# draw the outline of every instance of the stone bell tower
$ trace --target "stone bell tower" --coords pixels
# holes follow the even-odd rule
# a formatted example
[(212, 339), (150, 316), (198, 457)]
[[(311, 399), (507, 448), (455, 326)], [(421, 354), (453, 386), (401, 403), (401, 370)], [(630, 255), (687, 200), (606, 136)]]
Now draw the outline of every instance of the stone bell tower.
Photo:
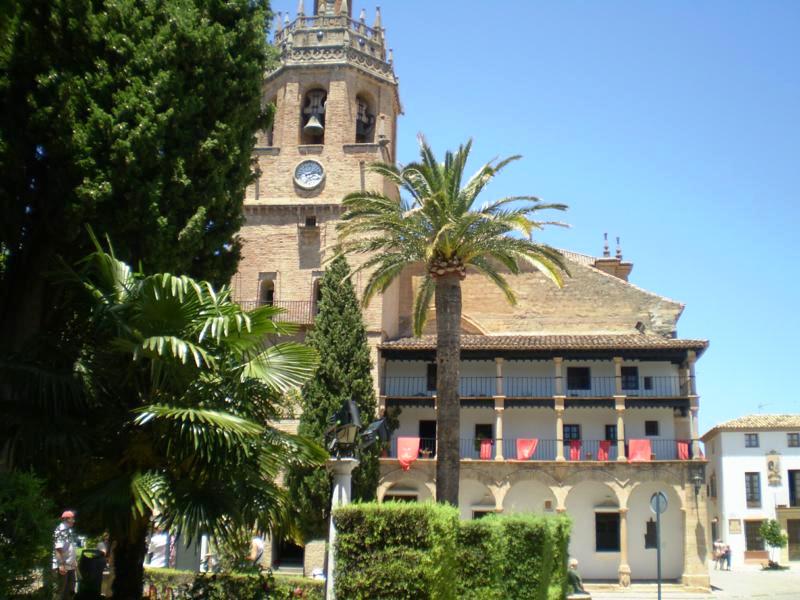
[[(319, 0), (310, 16), (300, 0), (295, 20), (277, 15), (274, 44), (280, 51), (280, 65), (265, 77), (263, 101), (277, 106), (273, 129), (260, 134), (255, 149), (258, 172), (257, 181), (247, 189), (244, 207), (246, 222), (240, 234), (243, 248), (239, 270), (233, 281), (234, 297), (246, 307), (269, 303), (286, 309), (285, 319), (307, 327), (314, 321), (319, 281), (336, 240), (335, 226), (341, 215), (341, 198), (356, 190), (380, 190), (392, 196), (398, 192), (366, 168), (373, 161), (395, 161), (397, 115), (401, 111), (391, 51), (387, 51), (379, 8), (372, 26), (365, 24), (365, 11), (354, 21), (348, 0)], [(373, 349), (384, 332), (394, 336), (397, 330), (397, 309), (384, 310), (385, 303), (395, 304), (396, 291), (390, 290), (381, 297), (375, 298), (364, 316)], [(354, 280), (360, 294), (365, 277)]]

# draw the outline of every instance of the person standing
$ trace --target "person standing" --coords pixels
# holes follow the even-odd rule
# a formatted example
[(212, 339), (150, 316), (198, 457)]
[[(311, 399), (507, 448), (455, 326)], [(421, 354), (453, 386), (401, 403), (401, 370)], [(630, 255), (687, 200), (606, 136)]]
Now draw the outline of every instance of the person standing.
[(66, 509), (61, 516), (61, 522), (54, 531), (54, 544), (53, 567), (57, 585), (55, 598), (59, 600), (68, 600), (74, 598), (76, 582), (77, 557), (76, 542), (73, 530), (75, 522), (75, 512)]

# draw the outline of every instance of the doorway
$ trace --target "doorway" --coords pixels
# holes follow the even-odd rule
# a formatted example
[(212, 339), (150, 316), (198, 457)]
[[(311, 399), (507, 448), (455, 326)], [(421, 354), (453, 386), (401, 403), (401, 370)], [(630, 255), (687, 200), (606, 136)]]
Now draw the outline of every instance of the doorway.
[(790, 561), (800, 561), (800, 519), (791, 519), (787, 521), (788, 545), (788, 556)]

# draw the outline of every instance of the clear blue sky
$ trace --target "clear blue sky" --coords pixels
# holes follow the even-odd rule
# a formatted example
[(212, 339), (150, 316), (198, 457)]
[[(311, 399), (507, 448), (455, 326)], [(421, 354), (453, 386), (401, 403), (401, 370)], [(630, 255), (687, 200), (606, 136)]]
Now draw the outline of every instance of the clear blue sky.
[[(678, 329), (679, 337), (710, 339), (711, 346), (698, 364), (702, 432), (721, 420), (756, 412), (800, 412), (800, 394), (789, 375), (800, 368), (794, 364), (800, 337), (800, 231), (800, 66), (800, 2), (717, 0), (622, 1), (524, 0), (382, 0), (381, 5), (389, 46), (393, 48), (404, 114), (399, 123), (399, 162), (415, 159), (417, 132), (424, 132), (438, 154), (472, 136), (475, 166), (497, 155), (523, 154), (488, 191), (487, 198), (530, 193), (569, 205), (569, 230), (548, 232), (538, 239), (556, 246), (595, 255), (602, 251), (602, 233), (621, 237), (624, 257), (634, 263), (632, 283), (687, 304)], [(297, 0), (274, 0), (273, 9), (295, 14)], [(354, 15), (364, 6), (372, 24), (375, 4), (356, 1)]]

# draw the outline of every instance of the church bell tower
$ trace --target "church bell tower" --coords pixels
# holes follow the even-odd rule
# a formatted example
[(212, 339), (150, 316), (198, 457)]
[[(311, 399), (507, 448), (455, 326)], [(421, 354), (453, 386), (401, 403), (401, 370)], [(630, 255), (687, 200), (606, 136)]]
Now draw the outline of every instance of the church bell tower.
[[(391, 196), (398, 193), (378, 175), (369, 172), (366, 167), (375, 161), (393, 162), (395, 158), (397, 117), (401, 110), (391, 51), (387, 49), (379, 8), (371, 27), (367, 25), (365, 11), (354, 21), (349, 0), (317, 0), (312, 14), (305, 14), (304, 0), (300, 0), (295, 19), (277, 14), (273, 44), (280, 50), (280, 64), (264, 77), (263, 102), (277, 106), (273, 128), (260, 134), (256, 145), (257, 179), (247, 190), (244, 206), (246, 222), (241, 231), (242, 259), (233, 283), (235, 299), (247, 308), (268, 303), (286, 309), (284, 319), (305, 326), (312, 325), (318, 298), (318, 283), (336, 240), (336, 225), (342, 212), (341, 201), (346, 194), (360, 190), (379, 190)], [(374, 299), (364, 316), (373, 350), (383, 333), (393, 334), (397, 331), (397, 317), (382, 308), (394, 291), (390, 290), (382, 297)], [(361, 293), (361, 281), (355, 280), (357, 292)]]

